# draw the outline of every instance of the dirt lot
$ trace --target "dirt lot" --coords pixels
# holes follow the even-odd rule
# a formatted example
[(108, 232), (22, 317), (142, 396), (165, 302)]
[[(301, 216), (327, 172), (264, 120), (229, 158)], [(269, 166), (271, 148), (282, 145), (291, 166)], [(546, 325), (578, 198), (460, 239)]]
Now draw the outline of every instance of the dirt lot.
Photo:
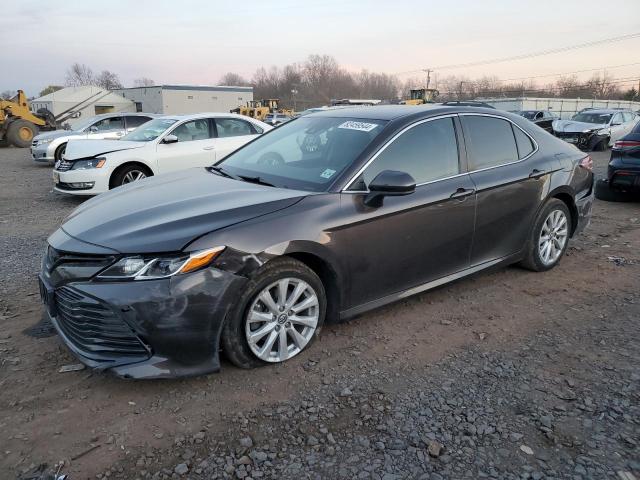
[[(23, 333), (42, 319), (35, 277), (47, 237), (81, 200), (52, 193), (49, 166), (32, 163), (26, 149), (0, 149), (0, 452), (0, 479), (13, 478), (46, 462), (50, 468), (60, 462), (71, 480), (90, 478), (370, 478), (374, 479), (513, 478), (640, 478), (640, 203), (595, 203), (591, 228), (573, 242), (559, 267), (547, 273), (532, 273), (515, 267), (479, 275), (370, 313), (346, 324), (328, 326), (310, 350), (284, 365), (244, 372), (224, 363), (222, 373), (188, 380), (133, 382), (85, 370), (59, 374), (60, 366), (76, 363), (55, 335), (38, 338)], [(609, 152), (592, 154), (602, 176)]]

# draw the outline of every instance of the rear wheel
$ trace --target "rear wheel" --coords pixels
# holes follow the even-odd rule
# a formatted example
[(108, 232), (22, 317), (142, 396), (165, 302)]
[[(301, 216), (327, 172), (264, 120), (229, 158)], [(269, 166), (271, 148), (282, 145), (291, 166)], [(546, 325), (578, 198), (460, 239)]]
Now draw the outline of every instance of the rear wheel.
[(130, 165), (126, 165), (115, 172), (110, 183), (110, 188), (114, 188), (141, 180), (153, 174), (145, 166), (134, 164)]
[(11, 122), (7, 130), (6, 138), (8, 143), (21, 148), (25, 148), (30, 146), (34, 137), (38, 134), (38, 127), (30, 122), (22, 119), (18, 119)]
[(571, 214), (565, 203), (555, 198), (549, 200), (537, 216), (531, 236), (526, 248), (526, 258), (520, 263), (523, 267), (535, 271), (544, 271), (549, 270), (558, 264), (568, 245), (571, 226)]
[(234, 308), (230, 311), (222, 333), (222, 347), (228, 359), (240, 368), (252, 368), (271, 363), (281, 363), (297, 355), (309, 345), (318, 336), (324, 321), (326, 310), (326, 298), (323, 284), (316, 274), (304, 264), (294, 259), (282, 258), (267, 263), (249, 282)]

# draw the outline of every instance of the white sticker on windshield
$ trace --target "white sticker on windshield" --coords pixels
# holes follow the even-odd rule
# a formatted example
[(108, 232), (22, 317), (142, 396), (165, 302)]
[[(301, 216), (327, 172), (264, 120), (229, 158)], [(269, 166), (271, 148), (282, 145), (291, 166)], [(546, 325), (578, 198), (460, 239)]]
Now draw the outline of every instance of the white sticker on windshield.
[(338, 128), (356, 130), (365, 132), (369, 132), (374, 129), (379, 125), (376, 124), (353, 121), (347, 121), (338, 126)]
[(329, 179), (330, 178), (336, 173), (336, 171), (331, 169), (327, 169), (323, 172), (322, 172), (320, 176), (323, 178)]

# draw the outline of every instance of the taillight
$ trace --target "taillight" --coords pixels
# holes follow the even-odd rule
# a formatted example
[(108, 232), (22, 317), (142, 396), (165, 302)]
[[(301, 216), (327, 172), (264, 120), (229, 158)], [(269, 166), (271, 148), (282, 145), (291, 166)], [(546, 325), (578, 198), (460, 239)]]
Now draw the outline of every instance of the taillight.
[(622, 149), (629, 148), (640, 147), (640, 141), (626, 140), (620, 140), (615, 142), (613, 148), (616, 149)]
[(593, 171), (593, 162), (592, 158), (588, 155), (582, 159), (579, 164), (579, 166), (589, 171)]

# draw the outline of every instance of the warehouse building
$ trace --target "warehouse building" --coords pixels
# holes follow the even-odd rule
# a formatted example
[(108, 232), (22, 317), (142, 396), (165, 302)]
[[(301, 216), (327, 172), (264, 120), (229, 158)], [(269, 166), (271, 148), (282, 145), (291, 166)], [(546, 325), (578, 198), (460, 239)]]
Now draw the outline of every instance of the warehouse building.
[(635, 111), (640, 110), (640, 102), (620, 100), (608, 100), (557, 98), (543, 98), (520, 97), (516, 98), (487, 98), (477, 99), (491, 105), (500, 110), (510, 111), (533, 110), (542, 110), (551, 111), (563, 119), (569, 119), (578, 112), (586, 108), (617, 109), (629, 109)]
[(199, 86), (177, 85), (161, 85), (156, 86), (125, 88), (112, 91), (135, 103), (136, 111), (160, 114), (188, 114), (202, 112), (227, 112), (239, 106), (244, 105), (253, 98), (253, 87), (227, 86)]
[(60, 121), (68, 124), (73, 128), (75, 124), (99, 114), (118, 112), (136, 112), (136, 107), (135, 103), (111, 91), (95, 86), (81, 86), (79, 87), (68, 87), (51, 93), (31, 101), (31, 110), (35, 113), (40, 109), (48, 109)]

